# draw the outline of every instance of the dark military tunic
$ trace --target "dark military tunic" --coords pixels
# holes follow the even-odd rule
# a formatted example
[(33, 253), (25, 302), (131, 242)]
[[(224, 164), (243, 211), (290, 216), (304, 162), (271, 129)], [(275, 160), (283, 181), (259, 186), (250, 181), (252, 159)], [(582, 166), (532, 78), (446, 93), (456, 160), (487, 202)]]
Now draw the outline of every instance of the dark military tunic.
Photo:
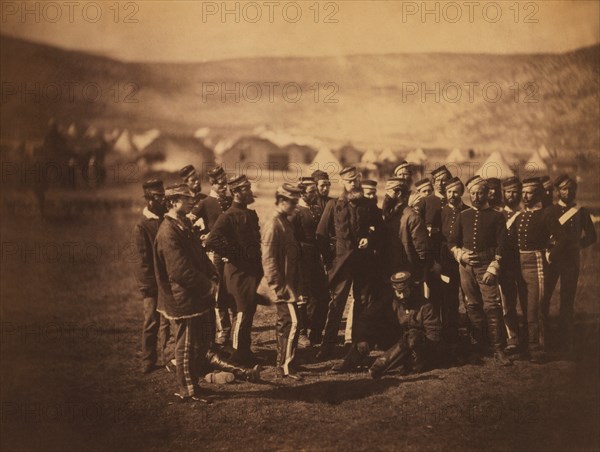
[(202, 199), (198, 202), (192, 210), (194, 217), (203, 219), (204, 229), (200, 232), (207, 233), (211, 231), (218, 217), (230, 207), (232, 203), (232, 198), (228, 196), (221, 198), (215, 195), (211, 192), (209, 196)]

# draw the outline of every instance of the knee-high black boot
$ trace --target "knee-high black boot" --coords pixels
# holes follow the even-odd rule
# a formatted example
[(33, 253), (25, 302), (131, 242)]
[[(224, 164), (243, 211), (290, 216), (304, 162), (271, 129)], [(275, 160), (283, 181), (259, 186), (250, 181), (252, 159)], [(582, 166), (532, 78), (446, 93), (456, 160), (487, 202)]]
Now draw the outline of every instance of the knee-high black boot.
[(378, 379), (386, 372), (400, 365), (409, 355), (408, 349), (402, 341), (399, 341), (378, 358), (374, 362), (369, 370), (369, 373), (373, 379)]
[(219, 370), (233, 373), (237, 379), (253, 382), (260, 381), (260, 376), (261, 368), (257, 365), (252, 368), (247, 368), (235, 365), (224, 357), (223, 354), (211, 349), (207, 353), (206, 357), (211, 366)]

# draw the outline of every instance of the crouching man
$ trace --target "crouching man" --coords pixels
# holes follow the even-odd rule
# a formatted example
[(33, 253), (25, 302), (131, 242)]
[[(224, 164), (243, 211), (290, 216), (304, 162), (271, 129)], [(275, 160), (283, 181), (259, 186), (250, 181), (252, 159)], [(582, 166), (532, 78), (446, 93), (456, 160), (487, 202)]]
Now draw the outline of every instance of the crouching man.
[(186, 217), (193, 207), (194, 195), (185, 184), (169, 186), (165, 191), (168, 210), (158, 231), (154, 246), (155, 273), (158, 287), (158, 305), (157, 310), (167, 318), (174, 321), (176, 328), (175, 336), (176, 340), (175, 350), (176, 372), (179, 390), (175, 395), (184, 400), (207, 401), (199, 398), (199, 382), (202, 366), (213, 338), (214, 332), (213, 310), (215, 305), (215, 295), (218, 279), (217, 271), (207, 256), (198, 237), (192, 231)]
[(429, 301), (422, 296), (422, 290), (420, 286), (415, 284), (410, 272), (397, 272), (390, 278), (394, 292), (393, 308), (397, 316), (400, 329), (400, 340), (382, 355), (376, 359), (369, 370), (370, 377), (377, 379), (390, 370), (400, 368), (403, 373), (414, 372), (422, 372), (435, 366), (437, 358), (441, 335), (441, 325), (438, 312)]

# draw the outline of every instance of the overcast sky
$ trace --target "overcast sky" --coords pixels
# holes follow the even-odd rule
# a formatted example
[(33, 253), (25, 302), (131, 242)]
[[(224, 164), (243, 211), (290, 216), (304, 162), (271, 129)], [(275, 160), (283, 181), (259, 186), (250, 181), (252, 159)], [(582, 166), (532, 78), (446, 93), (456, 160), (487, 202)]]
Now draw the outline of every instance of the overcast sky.
[(2, 33), (72, 49), (89, 51), (128, 61), (196, 61), (259, 56), (325, 56), (347, 54), (434, 52), (528, 53), (539, 52), (562, 52), (600, 42), (600, 2), (595, 0), (519, 2), (515, 8), (516, 1), (428, 2), (426, 6), (432, 12), (423, 17), (422, 2), (383, 1), (291, 2), (282, 1), (228, 2), (226, 7), (232, 12), (223, 17), (223, 2), (181, 1), (151, 1), (121, 2), (117, 12), (113, 2), (74, 2), (71, 12), (65, 2), (32, 2), (27, 5), (30, 12), (24, 13), (24, 2), (2, 1)]

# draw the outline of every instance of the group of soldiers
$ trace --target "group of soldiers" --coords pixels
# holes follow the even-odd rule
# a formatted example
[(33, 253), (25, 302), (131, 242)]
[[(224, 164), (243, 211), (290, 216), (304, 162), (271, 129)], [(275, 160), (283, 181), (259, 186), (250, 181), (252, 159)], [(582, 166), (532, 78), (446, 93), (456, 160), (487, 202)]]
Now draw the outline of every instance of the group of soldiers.
[[(394, 368), (419, 372), (438, 365), (491, 355), (499, 365), (511, 365), (513, 359), (545, 360), (550, 299), (557, 280), (561, 278), (559, 342), (568, 354), (573, 343), (573, 311), (581, 250), (597, 240), (589, 212), (575, 203), (577, 180), (563, 174), (557, 178), (499, 179), (470, 178), (465, 184), (444, 166), (432, 170), (430, 178), (413, 183), (412, 167), (403, 161), (385, 183), (383, 203), (378, 207), (376, 181), (364, 179), (354, 166), (340, 171), (341, 195), (331, 199), (329, 174), (319, 170), (293, 184), (285, 183), (276, 189), (274, 214), (260, 227), (257, 212), (249, 207), (255, 198), (250, 181), (243, 174), (230, 178), (219, 166), (208, 172), (211, 189), (208, 196), (201, 193), (201, 177), (191, 164), (180, 170), (181, 183), (164, 188), (160, 180), (148, 180), (143, 187), (147, 205), (134, 232), (140, 259), (136, 276), (144, 301), (143, 372), (157, 368), (157, 347), (168, 370), (176, 372), (181, 400), (200, 400), (199, 383), (203, 374), (206, 381), (259, 380), (263, 361), (252, 352), (251, 330), (257, 305), (276, 305), (277, 360), (276, 376), (301, 381), (296, 348), (314, 348), (317, 361), (334, 358), (341, 323), (351, 289), (353, 302), (348, 315), (351, 343), (342, 361), (333, 366), (331, 372), (349, 372), (366, 365), (374, 379)], [(460, 333), (459, 303), (462, 297), (468, 319), (466, 343)], [(368, 359), (372, 349), (386, 350), (373, 362)], [(259, 289), (263, 277), (269, 290), (266, 297)], [(466, 189), (471, 206), (462, 203)], [(553, 190), (558, 192), (558, 202), (553, 204)]]

